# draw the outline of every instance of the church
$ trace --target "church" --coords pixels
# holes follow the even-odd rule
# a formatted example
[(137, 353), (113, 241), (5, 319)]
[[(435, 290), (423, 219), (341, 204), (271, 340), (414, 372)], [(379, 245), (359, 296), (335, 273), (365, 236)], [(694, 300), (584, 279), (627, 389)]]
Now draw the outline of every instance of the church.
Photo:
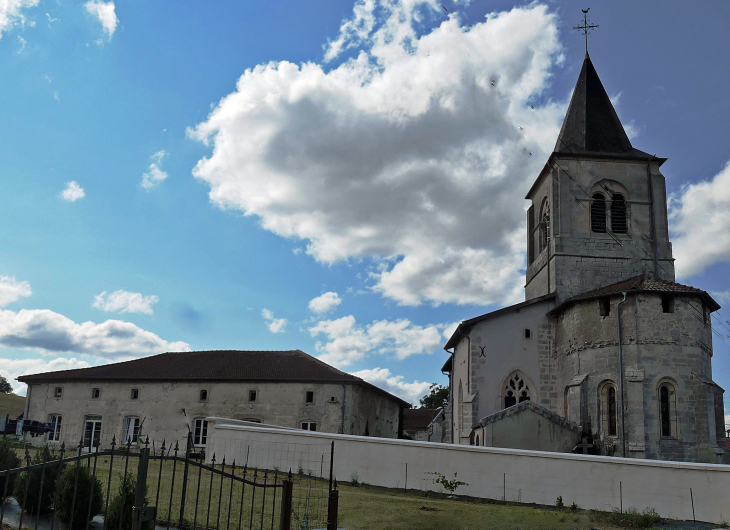
[(669, 237), (665, 180), (659, 168), (667, 160), (633, 148), (587, 52), (555, 148), (525, 197), (531, 205), (527, 211), (525, 301), (461, 322), (444, 347), (450, 356), (441, 370), (449, 376), (450, 402), (445, 412), (444, 441), (452, 443), (565, 452), (576, 451), (635, 458), (724, 463), (725, 433), (722, 389), (712, 380), (712, 313), (721, 307), (707, 292), (675, 282), (674, 262)]

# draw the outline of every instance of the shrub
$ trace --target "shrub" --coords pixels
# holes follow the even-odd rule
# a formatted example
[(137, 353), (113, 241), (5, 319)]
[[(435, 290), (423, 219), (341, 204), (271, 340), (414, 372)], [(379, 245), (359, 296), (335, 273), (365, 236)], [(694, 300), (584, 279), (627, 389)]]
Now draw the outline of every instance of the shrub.
[[(64, 469), (59, 480), (58, 503), (57, 514), (60, 521), (72, 527), (84, 526), (87, 521), (87, 514), (93, 517), (102, 512), (102, 490), (100, 480), (93, 476), (91, 470), (84, 465), (78, 463), (74, 465), (68, 465)], [(74, 487), (78, 471), (78, 484), (76, 490), (76, 497), (74, 503)], [(70, 512), (73, 504), (73, 514)]]
[[(0, 440), (0, 470), (12, 469), (20, 467), (22, 462), (15, 451), (9, 438), (3, 436)], [(12, 495), (14, 483), (17, 475), (9, 476), (7, 487), (7, 491), (5, 488), (6, 477), (0, 477), (0, 501), (4, 501), (3, 494), (6, 491), (8, 495)]]
[[(38, 509), (38, 503), (40, 498), (40, 514), (52, 510), (59, 468), (56, 461), (60, 456), (46, 448), (42, 451), (37, 451), (31, 461), (32, 465), (48, 462), (44, 472), (42, 468), (23, 472), (18, 475), (14, 485), (12, 494), (21, 507), (27, 512), (35, 514)], [(41, 478), (43, 478), (43, 487), (41, 492)]]
[(468, 486), (468, 484), (462, 481), (457, 480), (457, 472), (454, 473), (454, 479), (452, 480), (447, 479), (446, 476), (438, 472), (431, 473), (437, 476), (437, 478), (433, 479), (434, 484), (439, 484), (452, 495), (453, 495), (456, 490), (459, 486), (466, 485)]
[[(118, 490), (110, 502), (105, 519), (105, 528), (118, 529), (121, 516), (122, 521), (121, 530), (131, 530), (132, 526), (132, 509), (135, 503), (136, 483), (136, 476), (129, 474), (122, 476), (120, 473), (120, 481)], [(142, 523), (142, 530), (153, 530), (154, 525), (154, 521), (146, 521)], [(149, 500), (147, 497), (147, 492), (145, 489), (145, 504), (149, 504)]]
[(565, 508), (564, 507), (564, 504), (562, 496), (558, 496), (556, 500), (556, 508), (561, 509)]

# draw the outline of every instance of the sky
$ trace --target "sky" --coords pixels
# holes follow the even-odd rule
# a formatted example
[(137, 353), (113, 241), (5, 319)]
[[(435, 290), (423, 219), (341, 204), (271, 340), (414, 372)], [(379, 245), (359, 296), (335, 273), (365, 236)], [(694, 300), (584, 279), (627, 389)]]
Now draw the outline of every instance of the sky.
[[(300, 349), (413, 402), (426, 393), (431, 383), (448, 384), (440, 369), (448, 356), (442, 347), (459, 321), (524, 300), (526, 194), (553, 147), (585, 54), (584, 36), (571, 28), (582, 22), (581, 4), (571, 1), (534, 2), (427, 0), (212, 2), (9, 0), (0, 4), (0, 371), (22, 395), (21, 374), (97, 365), (170, 351), (226, 349), (272, 350)], [(730, 142), (728, 2), (614, 1), (591, 6), (589, 19), (598, 26), (589, 37), (590, 56), (635, 147), (668, 159), (664, 166), (670, 205), (670, 228), (679, 281), (708, 291), (722, 304), (730, 304)], [(730, 389), (730, 308), (716, 315), (714, 381)]]

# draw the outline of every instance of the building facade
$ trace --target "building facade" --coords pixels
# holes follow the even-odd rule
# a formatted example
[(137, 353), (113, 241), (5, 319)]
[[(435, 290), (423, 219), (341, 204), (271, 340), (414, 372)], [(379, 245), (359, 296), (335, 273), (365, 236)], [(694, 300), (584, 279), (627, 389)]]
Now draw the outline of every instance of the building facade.
[[(453, 443), (536, 448), (536, 421), (552, 423), (561, 440), (537, 444), (547, 450), (576, 445), (585, 436), (595, 452), (629, 457), (722, 463), (725, 450), (723, 391), (712, 379), (712, 313), (721, 307), (705, 291), (676, 283), (668, 226), (665, 182), (659, 168), (666, 160), (635, 149), (630, 143), (587, 53), (554, 151), (528, 193), (526, 301), (462, 322), (444, 348), (452, 353), (442, 369), (450, 378), (450, 403), (445, 412), (450, 429), (445, 438)], [(526, 401), (537, 404), (540, 408), (519, 406)], [(508, 433), (496, 438), (486, 431)]]
[(156, 444), (184, 443), (189, 432), (196, 447), (205, 447), (207, 440), (207, 417), (216, 416), (316, 431), (397, 438), (402, 431), (402, 411), (410, 404), (356, 377), (340, 371), (298, 350), (290, 351), (215, 351), (167, 353), (136, 360), (89, 368), (23, 376), (17, 379), (28, 384), (25, 418), (52, 423), (54, 429), (44, 437), (35, 439), (34, 443), (65, 443), (76, 446), (82, 439), (85, 447), (109, 447), (113, 438), (117, 444), (131, 442), (135, 444), (148, 439)]

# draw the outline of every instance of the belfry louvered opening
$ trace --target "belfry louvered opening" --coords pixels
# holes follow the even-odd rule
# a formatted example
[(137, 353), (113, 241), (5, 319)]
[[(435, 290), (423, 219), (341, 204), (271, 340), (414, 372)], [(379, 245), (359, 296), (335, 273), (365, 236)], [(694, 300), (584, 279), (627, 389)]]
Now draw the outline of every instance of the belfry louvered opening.
[(619, 233), (626, 234), (628, 228), (626, 202), (624, 196), (619, 194), (614, 194), (611, 205), (611, 230), (615, 233)]
[(597, 193), (592, 196), (591, 209), (590, 208), (591, 217), (591, 229), (593, 232), (606, 233), (606, 207), (605, 198), (601, 193)]

